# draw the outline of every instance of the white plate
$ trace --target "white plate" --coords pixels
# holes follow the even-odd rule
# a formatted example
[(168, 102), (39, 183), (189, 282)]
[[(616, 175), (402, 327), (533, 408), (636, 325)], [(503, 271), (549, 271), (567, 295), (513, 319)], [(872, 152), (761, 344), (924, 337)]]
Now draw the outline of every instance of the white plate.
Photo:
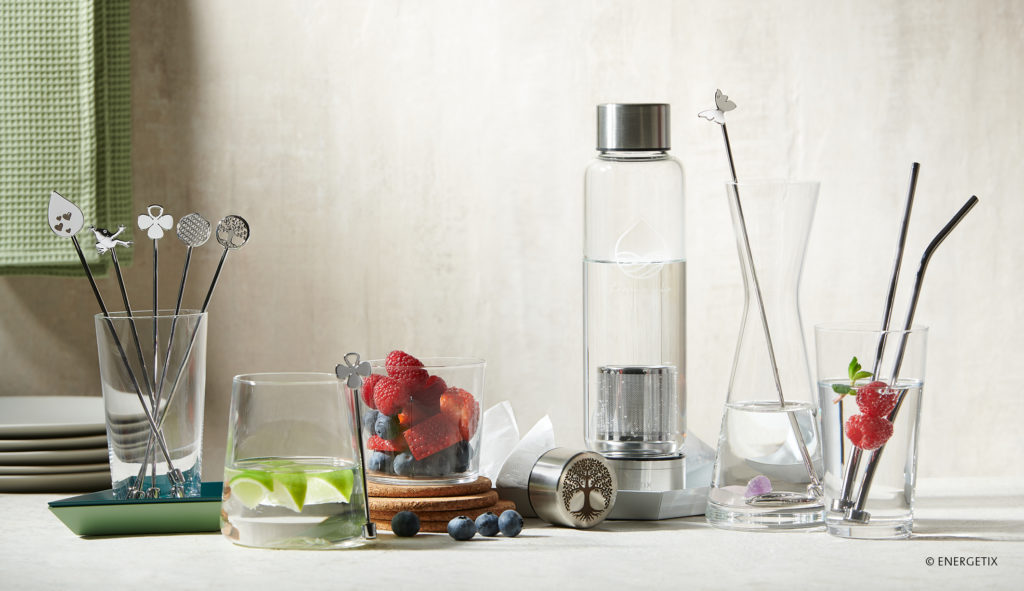
[(48, 450), (32, 451), (16, 451), (0, 452), (0, 466), (37, 465), (64, 464), (77, 464), (100, 463), (108, 460), (109, 456), (107, 447), (97, 447), (90, 449)]
[(102, 398), (96, 397), (43, 396), (7, 396), (0, 399), (0, 438), (48, 437), (97, 434), (105, 433), (104, 407)]
[(107, 444), (107, 438), (104, 434), (75, 437), (63, 437), (28, 439), (6, 439), (0, 438), (0, 452), (54, 450), (60, 451), (96, 448), (105, 448)]
[(91, 492), (111, 488), (111, 476), (109, 471), (70, 474), (28, 475), (0, 475), (0, 492)]
[(0, 466), (0, 476), (5, 475), (64, 474), (98, 472), (106, 470), (109, 471), (108, 463), (94, 463), (92, 464), (63, 465), (31, 466), (33, 465), (6, 466)]

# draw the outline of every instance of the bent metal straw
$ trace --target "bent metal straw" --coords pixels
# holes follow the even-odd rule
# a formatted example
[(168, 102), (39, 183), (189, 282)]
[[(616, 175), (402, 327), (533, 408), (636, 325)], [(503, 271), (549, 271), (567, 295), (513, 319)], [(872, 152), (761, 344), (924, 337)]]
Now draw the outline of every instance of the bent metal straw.
[[(978, 202), (977, 196), (972, 196), (939, 232), (926, 247), (919, 266), (896, 358), (889, 382), (892, 386), (896, 385), (904, 356), (908, 337), (913, 321), (928, 264), (937, 248)], [(863, 476), (855, 505), (848, 509), (845, 516), (847, 520), (865, 523), (870, 520), (870, 515), (864, 508), (879, 461), (885, 448), (884, 444), (872, 453)], [(899, 396), (895, 407), (887, 417), (890, 423), (894, 421), (901, 407), (906, 393), (905, 389)]]
[[(698, 116), (720, 125), (722, 131), (733, 182), (736, 186), (736, 206), (744, 254), (754, 288), (756, 300), (767, 345), (768, 354), (780, 405), (785, 408), (785, 400), (761, 288), (757, 273), (739, 193), (738, 181), (724, 114), (736, 108), (736, 104), (718, 88), (715, 94), (716, 109), (699, 112)], [(821, 483), (814, 468), (810, 454), (794, 413), (786, 413), (793, 433), (797, 442), (803, 464), (811, 482), (807, 492), (819, 499), (822, 492)]]
[[(79, 208), (55, 191), (52, 191), (49, 204), (47, 224), (56, 235), (63, 238), (70, 237), (93, 291), (111, 337), (119, 354), (152, 432), (156, 435), (158, 446), (169, 467), (168, 477), (179, 488), (184, 479), (180, 471), (174, 468), (168, 449), (150, 410), (115, 329), (106, 306), (100, 293), (76, 236), (84, 224), (84, 216)], [(109, 240), (116, 241), (115, 235), (110, 235)], [(107, 239), (109, 232), (103, 235)], [(104, 242), (105, 249), (109, 242)]]

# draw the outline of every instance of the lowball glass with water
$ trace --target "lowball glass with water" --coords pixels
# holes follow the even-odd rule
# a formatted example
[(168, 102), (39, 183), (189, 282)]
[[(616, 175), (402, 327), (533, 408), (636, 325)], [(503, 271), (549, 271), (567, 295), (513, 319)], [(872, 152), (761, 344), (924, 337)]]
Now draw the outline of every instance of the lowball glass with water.
[(221, 525), (223, 535), (239, 545), (267, 548), (325, 549), (355, 546), (362, 543), (361, 531), (365, 521), (363, 492), (351, 394), (334, 375), (325, 373), (269, 373), (244, 375), (234, 377), (228, 429)]

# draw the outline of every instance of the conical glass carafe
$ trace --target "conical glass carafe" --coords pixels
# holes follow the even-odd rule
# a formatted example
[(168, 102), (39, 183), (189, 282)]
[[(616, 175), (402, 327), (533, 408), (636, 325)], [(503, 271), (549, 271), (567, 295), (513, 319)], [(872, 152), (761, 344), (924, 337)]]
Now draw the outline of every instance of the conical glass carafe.
[[(821, 525), (824, 511), (820, 499), (821, 452), (816, 408), (800, 315), (798, 293), (805, 252), (818, 194), (818, 182), (767, 181), (726, 185), (746, 293), (745, 305), (723, 417), (707, 512), (708, 521), (715, 526), (736, 529), (786, 529)], [(786, 404), (780, 402), (780, 387)]]

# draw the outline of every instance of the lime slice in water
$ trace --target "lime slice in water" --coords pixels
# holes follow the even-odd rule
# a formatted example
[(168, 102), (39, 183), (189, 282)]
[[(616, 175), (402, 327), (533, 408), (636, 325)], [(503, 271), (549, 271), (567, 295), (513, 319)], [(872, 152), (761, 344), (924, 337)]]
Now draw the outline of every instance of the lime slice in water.
[(251, 510), (262, 502), (273, 487), (273, 482), (270, 474), (259, 471), (245, 470), (230, 479), (229, 484), (231, 495), (236, 498), (245, 506)]
[(329, 472), (309, 474), (306, 493), (305, 504), (348, 502), (352, 492), (354, 477), (352, 470), (337, 470)]
[(305, 502), (307, 485), (307, 478), (306, 474), (300, 473), (289, 473), (279, 472), (273, 474), (273, 488), (271, 494), (271, 499), (277, 504), (281, 506), (286, 507), (296, 512), (301, 512)]

